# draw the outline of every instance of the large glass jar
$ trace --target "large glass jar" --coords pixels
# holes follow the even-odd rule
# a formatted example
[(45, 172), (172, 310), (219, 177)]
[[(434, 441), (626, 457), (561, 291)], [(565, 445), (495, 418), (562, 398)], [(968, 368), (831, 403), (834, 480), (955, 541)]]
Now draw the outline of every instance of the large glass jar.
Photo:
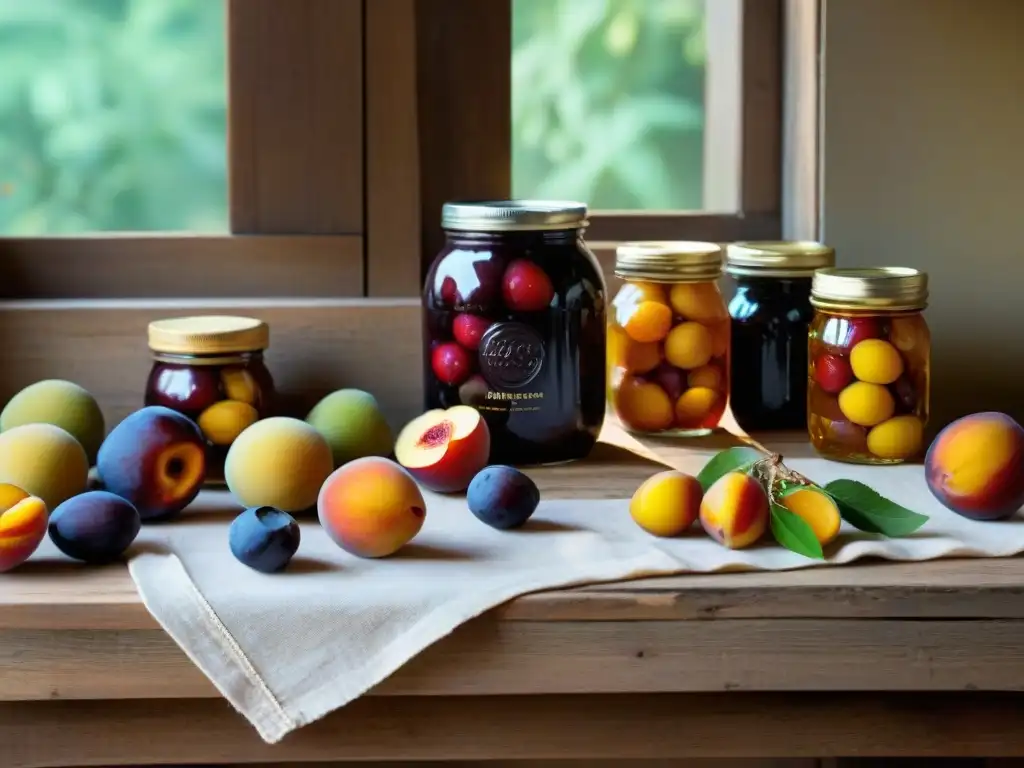
[(730, 408), (738, 424), (746, 431), (805, 429), (807, 422), (807, 365), (808, 333), (813, 314), (810, 298), (812, 275), (816, 269), (834, 266), (834, 250), (814, 242), (745, 242), (727, 246), (726, 270), (736, 285), (728, 308), (731, 319), (731, 377)]
[(892, 464), (918, 458), (923, 448), (924, 432), (929, 415), (930, 333), (922, 313), (928, 301), (927, 274), (911, 268), (868, 268), (864, 269), (826, 269), (817, 271), (813, 277), (811, 300), (816, 312), (811, 328), (809, 346), (808, 427), (812, 443), (819, 453), (830, 459), (866, 464)]
[(592, 448), (603, 423), (606, 310), (605, 286), (599, 265), (582, 238), (588, 209), (581, 203), (525, 201), (486, 201), (446, 203), (441, 214), (447, 241), (428, 272), (423, 299), (424, 313), (425, 396), (427, 409), (469, 405), (482, 412), (491, 433), (491, 462), (523, 465), (569, 461), (585, 457)]
[(625, 282), (613, 300), (608, 335), (608, 399), (624, 428), (637, 433), (669, 433), (686, 436), (707, 434), (719, 423), (727, 405), (729, 386), (730, 319), (717, 282), (722, 272), (722, 250), (717, 244), (698, 242), (641, 242), (620, 244), (616, 254), (615, 274)]
[(145, 404), (165, 406), (193, 419), (201, 429), (207, 441), (206, 474), (208, 484), (222, 484), (224, 463), (230, 445), (243, 430), (259, 419), (272, 414), (274, 395), (274, 382), (263, 360), (263, 351), (269, 346), (269, 327), (261, 321), (253, 318), (224, 316), (198, 316), (153, 321), (148, 328), (148, 343), (153, 355), (153, 362), (145, 389)]

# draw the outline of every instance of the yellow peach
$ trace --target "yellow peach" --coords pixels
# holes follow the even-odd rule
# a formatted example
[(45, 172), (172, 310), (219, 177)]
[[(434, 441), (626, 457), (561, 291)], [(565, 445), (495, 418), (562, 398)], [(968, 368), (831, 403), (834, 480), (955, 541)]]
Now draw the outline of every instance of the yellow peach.
[(697, 479), (680, 471), (668, 470), (656, 474), (649, 478), (637, 489), (630, 502), (630, 515), (642, 529), (657, 537), (672, 537), (680, 535), (690, 528), (699, 516), (702, 489)]
[(705, 531), (720, 544), (731, 549), (741, 549), (755, 544), (765, 533), (769, 520), (769, 506), (767, 496), (761, 484), (751, 476), (732, 471), (721, 477), (709, 488), (702, 501), (700, 509), (700, 522)]
[(365, 457), (349, 462), (332, 473), (323, 484), (317, 500), (318, 518), (325, 532), (341, 548), (359, 557), (378, 558), (393, 554), (415, 537), (422, 527), (426, 513), (426, 505), (420, 489), (410, 474), (395, 462), (381, 457)]

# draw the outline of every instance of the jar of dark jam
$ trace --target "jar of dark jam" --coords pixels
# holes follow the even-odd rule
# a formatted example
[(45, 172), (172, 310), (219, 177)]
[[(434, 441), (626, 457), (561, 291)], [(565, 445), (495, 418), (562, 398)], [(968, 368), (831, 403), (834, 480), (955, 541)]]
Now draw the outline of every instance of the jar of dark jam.
[(833, 266), (835, 259), (834, 250), (817, 242), (747, 242), (730, 244), (727, 249), (726, 270), (736, 284), (729, 308), (731, 318), (732, 374), (731, 409), (738, 424), (746, 431), (806, 429), (808, 329), (814, 314), (810, 300), (812, 277), (815, 269)]
[(481, 412), (491, 431), (491, 463), (527, 465), (583, 459), (595, 444), (604, 416), (606, 290), (600, 267), (582, 238), (588, 209), (582, 203), (526, 201), (447, 202), (441, 214), (447, 241), (426, 276), (423, 303), (424, 309), (425, 399), (428, 410), (467, 404)]
[(198, 424), (207, 441), (207, 483), (222, 484), (224, 460), (232, 442), (248, 426), (272, 413), (275, 385), (263, 359), (263, 351), (269, 346), (269, 327), (263, 322), (253, 318), (225, 316), (198, 316), (153, 321), (148, 328), (148, 343), (153, 355), (153, 363), (145, 390), (145, 404), (165, 406), (189, 417)]

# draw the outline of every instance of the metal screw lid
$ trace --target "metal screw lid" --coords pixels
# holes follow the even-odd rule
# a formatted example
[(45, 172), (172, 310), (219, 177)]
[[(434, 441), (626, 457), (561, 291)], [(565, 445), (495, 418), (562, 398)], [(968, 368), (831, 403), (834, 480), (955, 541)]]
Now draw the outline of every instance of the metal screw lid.
[(548, 231), (578, 229), (586, 227), (588, 210), (585, 203), (570, 201), (507, 200), (498, 201), (458, 201), (445, 203), (442, 208), (441, 227), (446, 230), (481, 232)]
[(619, 244), (616, 251), (615, 274), (624, 279), (652, 280), (658, 282), (693, 282), (718, 280), (722, 271), (722, 248), (715, 243), (694, 241), (640, 241)]
[(727, 246), (725, 271), (734, 276), (784, 277), (811, 277), (817, 269), (833, 267), (835, 263), (835, 250), (821, 243), (808, 241), (752, 241), (733, 243)]
[(833, 268), (816, 270), (812, 279), (811, 305), (826, 310), (852, 310), (881, 309), (895, 311), (923, 310), (927, 305), (928, 295), (928, 278), (926, 273), (917, 269), (902, 267), (877, 267), (873, 268)]
[(151, 350), (160, 353), (194, 355), (225, 353), (256, 352), (266, 349), (269, 345), (269, 325), (255, 318), (228, 316), (195, 316), (152, 321), (148, 327), (148, 343)]

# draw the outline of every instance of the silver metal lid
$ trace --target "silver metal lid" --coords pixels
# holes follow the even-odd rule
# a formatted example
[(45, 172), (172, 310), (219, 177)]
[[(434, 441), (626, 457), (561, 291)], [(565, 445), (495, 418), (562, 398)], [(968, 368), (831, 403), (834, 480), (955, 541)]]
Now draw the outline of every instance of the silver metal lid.
[(494, 201), (462, 201), (445, 203), (442, 208), (441, 227), (446, 230), (482, 232), (547, 231), (586, 228), (588, 208), (584, 203), (568, 201), (514, 200)]

